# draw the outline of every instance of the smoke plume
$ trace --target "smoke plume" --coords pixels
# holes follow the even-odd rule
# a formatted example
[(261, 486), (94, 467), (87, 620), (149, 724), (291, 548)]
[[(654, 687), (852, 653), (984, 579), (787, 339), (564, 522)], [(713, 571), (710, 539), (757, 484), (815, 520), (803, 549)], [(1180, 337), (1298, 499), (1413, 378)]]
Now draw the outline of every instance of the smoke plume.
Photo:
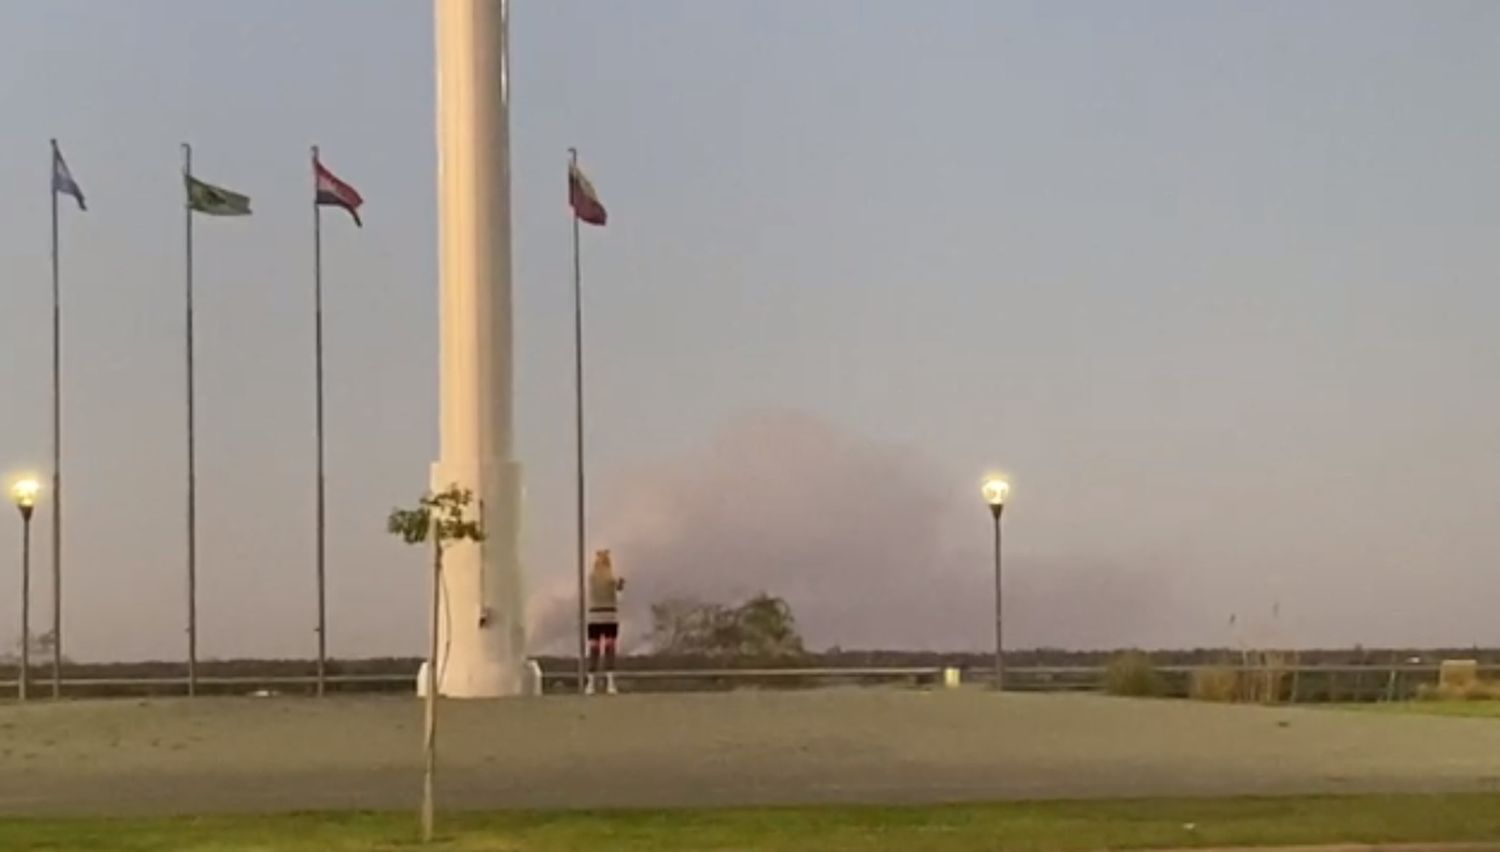
[[(805, 414), (759, 411), (731, 422), (706, 449), (627, 475), (596, 540), (613, 550), (617, 569), (629, 582), (622, 601), (628, 646), (640, 647), (649, 628), (649, 604), (675, 596), (734, 603), (761, 591), (782, 597), (791, 604), (809, 648), (972, 649), (993, 642), (993, 579), (989, 559), (989, 520), (975, 493), (960, 503), (952, 483), (915, 448), (871, 441)], [(1008, 604), (1016, 642), (1068, 645), (1116, 641), (1146, 609), (1146, 594), (1134, 579), (1098, 565), (1059, 564), (1017, 553), (1006, 592), (1027, 605)], [(533, 600), (533, 646), (539, 651), (568, 649), (575, 619), (572, 585), (560, 581)]]

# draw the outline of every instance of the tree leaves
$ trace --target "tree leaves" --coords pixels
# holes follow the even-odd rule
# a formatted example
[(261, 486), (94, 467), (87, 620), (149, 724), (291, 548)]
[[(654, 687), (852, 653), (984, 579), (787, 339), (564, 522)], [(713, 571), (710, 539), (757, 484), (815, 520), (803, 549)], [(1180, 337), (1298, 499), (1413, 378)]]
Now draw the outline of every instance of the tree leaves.
[(651, 606), (652, 626), (651, 640), (656, 653), (671, 655), (765, 658), (800, 656), (806, 652), (791, 609), (784, 599), (762, 593), (737, 606), (709, 603), (683, 598), (668, 599)]
[(402, 538), (406, 544), (420, 544), (433, 539), (440, 549), (453, 542), (464, 541), (482, 542), (485, 536), (479, 522), (467, 518), (467, 508), (474, 502), (472, 492), (455, 484), (438, 493), (423, 495), (416, 507), (409, 509), (396, 508), (391, 511), (387, 523), (387, 531)]

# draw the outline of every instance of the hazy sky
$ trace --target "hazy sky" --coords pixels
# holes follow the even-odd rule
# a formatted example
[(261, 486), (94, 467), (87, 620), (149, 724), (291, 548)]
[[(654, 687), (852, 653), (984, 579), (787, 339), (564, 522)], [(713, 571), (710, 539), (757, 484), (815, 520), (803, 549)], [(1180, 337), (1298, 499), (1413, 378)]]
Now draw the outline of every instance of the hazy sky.
[[(988, 465), (1005, 467), (1017, 482), (1007, 521), (1009, 608), (1017, 645), (1227, 644), (1231, 611), (1263, 642), (1499, 643), (1500, 400), (1497, 395), (1500, 241), (1500, 7), (1490, 2), (750, 2), (519, 2), (514, 4), (512, 53), (520, 449), (528, 486), (526, 555), (542, 637), (556, 635), (572, 568), (570, 260), (564, 152), (576, 145), (611, 211), (610, 228), (585, 234), (596, 544), (613, 546), (636, 607), (664, 595), (782, 592), (792, 599), (814, 644), (981, 647), (989, 641), (989, 528), (976, 483)], [(200, 221), (197, 231), (201, 640), (203, 656), (312, 654), (314, 618), (309, 144), (368, 199), (362, 232), (334, 212), (325, 221), (329, 403), (331, 651), (341, 656), (418, 652), (422, 633), (421, 559), (383, 535), (385, 510), (420, 493), (436, 448), (433, 57), (430, 3), (419, 0), (132, 0), (0, 0), (0, 341), (0, 470), (45, 466), (48, 449), (47, 137), (58, 136), (91, 210), (63, 212), (66, 339), (69, 653), (86, 659), (181, 656), (184, 649), (181, 141), (194, 142), (197, 175), (253, 196), (253, 218)], [(38, 622), (48, 610), (45, 515), (38, 524)], [(0, 553), (16, 553), (19, 523), (1, 523)], [(16, 633), (16, 596), (4, 596), (0, 631)]]

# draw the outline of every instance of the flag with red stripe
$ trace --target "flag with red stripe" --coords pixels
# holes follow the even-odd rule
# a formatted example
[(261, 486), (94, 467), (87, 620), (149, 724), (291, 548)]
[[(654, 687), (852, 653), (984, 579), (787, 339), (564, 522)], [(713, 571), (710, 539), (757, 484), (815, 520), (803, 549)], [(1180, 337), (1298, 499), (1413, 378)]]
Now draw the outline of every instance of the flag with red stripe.
[(569, 165), (569, 202), (577, 218), (591, 225), (604, 226), (607, 222), (607, 212), (592, 184), (574, 162)]
[(316, 187), (316, 205), (335, 206), (346, 210), (358, 226), (362, 227), (362, 222), (358, 210), (364, 200), (357, 190), (330, 172), (319, 160), (315, 159), (314, 164)]

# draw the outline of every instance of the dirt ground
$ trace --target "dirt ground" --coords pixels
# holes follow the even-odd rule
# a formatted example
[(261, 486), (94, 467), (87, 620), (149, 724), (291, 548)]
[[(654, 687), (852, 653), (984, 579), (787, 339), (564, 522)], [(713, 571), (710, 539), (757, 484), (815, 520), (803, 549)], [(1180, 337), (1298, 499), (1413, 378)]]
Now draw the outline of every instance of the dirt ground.
[[(1117, 699), (1077, 695), (997, 695), (980, 691), (848, 690), (635, 695), (444, 702), (441, 710), (440, 793), (446, 806), (480, 808), (752, 805), (835, 802), (895, 803), (1037, 798), (1376, 792), (1500, 791), (1500, 724), (1493, 720)], [(0, 707), (0, 814), (135, 814), (408, 807), (420, 789), (421, 705), (410, 697), (355, 697), (325, 699), (231, 698), (12, 704)]]

